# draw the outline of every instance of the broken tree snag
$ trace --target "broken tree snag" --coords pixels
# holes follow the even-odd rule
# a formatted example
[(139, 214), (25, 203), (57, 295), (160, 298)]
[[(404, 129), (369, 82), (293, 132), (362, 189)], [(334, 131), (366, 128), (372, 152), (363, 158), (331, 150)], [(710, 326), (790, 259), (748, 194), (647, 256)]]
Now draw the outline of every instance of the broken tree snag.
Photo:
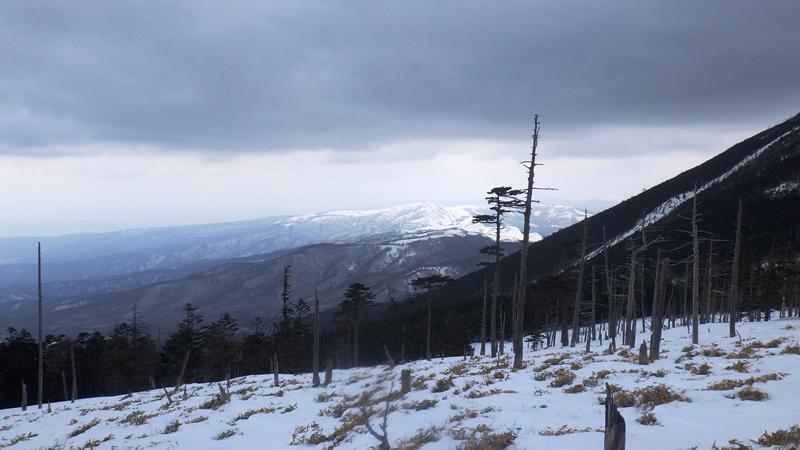
[(274, 381), (273, 386), (278, 388), (279, 384), (279, 369), (278, 358), (276, 353), (274, 353), (273, 356), (272, 363), (273, 369)]
[(384, 344), (383, 348), (384, 348), (385, 355), (387, 360), (387, 364), (390, 368), (394, 368), (395, 366), (395, 362), (387, 346), (387, 345)]
[(605, 420), (604, 446), (604, 450), (625, 450), (625, 433), (626, 429), (625, 420), (619, 412), (614, 398), (611, 392), (610, 386), (606, 384)]
[(192, 350), (187, 350), (179, 375), (176, 381), (175, 392), (178, 392), (182, 384), (184, 375), (185, 375), (185, 371), (188, 363), (191, 351)]
[(411, 389), (411, 369), (403, 369), (401, 372), (401, 390), (403, 394), (409, 393)]
[(325, 372), (324, 384), (325, 386), (329, 385), (332, 381), (333, 359), (330, 357), (328, 357)]
[(643, 341), (640, 346), (639, 351), (639, 364), (642, 365), (647, 365), (649, 362), (648, 348), (647, 347), (646, 342)]

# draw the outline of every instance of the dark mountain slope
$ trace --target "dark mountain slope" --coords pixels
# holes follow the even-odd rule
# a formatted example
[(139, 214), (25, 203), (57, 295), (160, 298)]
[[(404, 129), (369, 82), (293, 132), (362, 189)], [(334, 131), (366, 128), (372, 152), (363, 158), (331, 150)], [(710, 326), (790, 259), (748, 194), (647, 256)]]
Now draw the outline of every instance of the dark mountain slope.
[[(624, 238), (637, 228), (644, 215), (649, 234), (671, 240), (663, 248), (675, 248), (689, 238), (676, 230), (687, 229), (688, 223), (680, 217), (691, 213), (691, 192), (696, 182), (701, 190), (698, 196), (702, 218), (700, 228), (718, 238), (732, 240), (738, 200), (742, 196), (745, 212), (745, 231), (752, 257), (765, 256), (770, 246), (757, 243), (774, 235), (796, 242), (800, 217), (800, 115), (799, 114), (738, 144), (709, 160), (588, 219), (590, 250), (601, 246), (604, 227), (610, 241), (616, 242), (610, 250), (612, 264), (623, 264), (627, 246)], [(529, 267), (531, 279), (555, 272), (575, 261), (583, 225), (579, 223), (555, 233), (531, 245)], [(484, 273), (483, 269), (465, 276), (452, 285), (437, 292), (437, 302), (447, 303), (475, 297), (482, 289)], [(519, 255), (518, 251), (502, 261), (503, 284), (508, 285), (519, 268)], [(730, 242), (718, 244), (724, 257), (731, 246)], [(678, 250), (673, 258), (681, 257)]]

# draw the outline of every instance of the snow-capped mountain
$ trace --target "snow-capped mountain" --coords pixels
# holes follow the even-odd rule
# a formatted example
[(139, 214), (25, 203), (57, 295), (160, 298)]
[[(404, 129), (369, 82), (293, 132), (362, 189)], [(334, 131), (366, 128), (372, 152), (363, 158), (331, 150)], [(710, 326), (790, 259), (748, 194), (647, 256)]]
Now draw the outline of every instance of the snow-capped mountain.
[[(433, 203), (411, 203), (388, 208), (367, 210), (343, 210), (293, 216), (277, 216), (237, 222), (139, 229), (102, 233), (87, 233), (50, 237), (24, 237), (0, 239), (0, 287), (31, 282), (34, 278), (35, 246), (37, 241), (42, 241), (48, 281), (61, 281), (131, 274), (155, 270), (176, 270), (195, 263), (207, 266), (209, 262), (269, 253), (322, 243), (348, 244), (355, 243), (388, 243), (449, 236), (481, 235), (494, 238), (494, 230), (486, 225), (471, 223), (472, 215), (487, 212), (485, 206), (444, 206)], [(574, 223), (584, 216), (574, 207), (555, 205), (536, 205), (532, 219), (532, 228), (535, 240)], [(511, 214), (502, 235), (504, 240), (515, 241), (521, 238), (521, 218), (519, 214)]]

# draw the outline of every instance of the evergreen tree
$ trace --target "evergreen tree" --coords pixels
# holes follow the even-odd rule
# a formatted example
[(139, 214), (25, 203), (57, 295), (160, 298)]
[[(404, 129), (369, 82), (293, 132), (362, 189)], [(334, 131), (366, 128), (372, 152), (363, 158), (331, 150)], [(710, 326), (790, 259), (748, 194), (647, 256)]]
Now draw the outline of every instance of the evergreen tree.
[(340, 314), (349, 318), (353, 331), (353, 365), (358, 366), (359, 344), (359, 333), (360, 313), (367, 307), (374, 305), (374, 296), (369, 287), (361, 283), (357, 282), (349, 285), (348, 289), (344, 294), (343, 299), (340, 305)]

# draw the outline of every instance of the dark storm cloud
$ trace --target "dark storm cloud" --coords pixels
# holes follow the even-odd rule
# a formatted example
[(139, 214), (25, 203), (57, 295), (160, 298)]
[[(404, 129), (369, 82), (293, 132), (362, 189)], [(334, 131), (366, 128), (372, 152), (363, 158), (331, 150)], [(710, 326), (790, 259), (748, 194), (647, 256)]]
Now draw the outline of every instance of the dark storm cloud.
[(563, 132), (593, 126), (738, 124), (756, 118), (780, 119), (800, 109), (800, 3), (794, 1), (622, 2), (405, 2), (354, 1), (350, 2), (179, 2), (103, 1), (45, 2), (7, 1), (0, 6), (0, 153), (29, 153), (35, 148), (108, 143), (223, 152), (308, 148), (359, 149), (381, 142), (419, 138), (520, 138), (534, 110), (543, 113), (548, 131)]

